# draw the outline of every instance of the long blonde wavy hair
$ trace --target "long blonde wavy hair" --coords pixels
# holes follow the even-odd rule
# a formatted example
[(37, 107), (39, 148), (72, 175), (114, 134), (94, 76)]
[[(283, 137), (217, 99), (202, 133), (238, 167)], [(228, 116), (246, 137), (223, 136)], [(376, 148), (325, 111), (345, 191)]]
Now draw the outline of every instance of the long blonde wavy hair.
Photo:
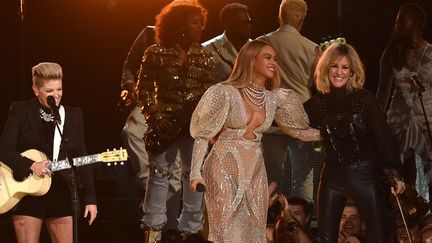
[[(269, 43), (261, 40), (253, 40), (246, 43), (241, 49), (237, 57), (231, 74), (228, 79), (224, 83), (232, 85), (237, 88), (242, 88), (247, 87), (252, 80), (254, 80), (253, 70), (253, 66), (255, 59), (262, 49), (266, 46), (271, 46)], [(271, 90), (279, 88), (280, 82), (279, 67), (277, 66), (275, 73), (272, 79), (266, 81), (266, 89)]]

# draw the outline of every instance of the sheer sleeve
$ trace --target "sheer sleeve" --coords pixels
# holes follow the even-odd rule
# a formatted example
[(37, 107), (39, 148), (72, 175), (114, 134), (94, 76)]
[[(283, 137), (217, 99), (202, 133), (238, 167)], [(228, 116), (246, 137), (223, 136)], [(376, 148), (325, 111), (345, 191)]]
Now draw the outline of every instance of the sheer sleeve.
[(222, 128), (225, 122), (229, 109), (229, 96), (227, 93), (227, 85), (217, 84), (218, 85), (211, 86), (205, 93), (198, 104), (192, 115), (190, 130), (191, 135), (195, 140), (192, 157), (190, 180), (201, 178), (201, 168), (208, 148), (209, 142), (213, 137), (215, 137)]
[(283, 130), (283, 132), (291, 136), (299, 139), (303, 141), (314, 141), (321, 140), (320, 131), (316, 129), (309, 127), (309, 120), (301, 102), (299, 97), (295, 93), (294, 91), (287, 89), (279, 89), (275, 91), (276, 101), (277, 107), (275, 115), (275, 121), (279, 127)]

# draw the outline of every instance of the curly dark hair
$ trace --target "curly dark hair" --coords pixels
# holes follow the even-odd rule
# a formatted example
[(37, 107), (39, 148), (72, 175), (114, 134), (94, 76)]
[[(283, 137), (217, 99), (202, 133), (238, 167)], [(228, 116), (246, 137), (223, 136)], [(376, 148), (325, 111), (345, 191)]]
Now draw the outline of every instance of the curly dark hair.
[(207, 17), (207, 10), (196, 0), (175, 0), (164, 7), (161, 11), (156, 17), (155, 32), (155, 39), (157, 43), (162, 44), (166, 46), (171, 46), (179, 41), (182, 35), (182, 28), (178, 27), (184, 25), (188, 18), (188, 16), (198, 14), (202, 17), (204, 26), (206, 25)]

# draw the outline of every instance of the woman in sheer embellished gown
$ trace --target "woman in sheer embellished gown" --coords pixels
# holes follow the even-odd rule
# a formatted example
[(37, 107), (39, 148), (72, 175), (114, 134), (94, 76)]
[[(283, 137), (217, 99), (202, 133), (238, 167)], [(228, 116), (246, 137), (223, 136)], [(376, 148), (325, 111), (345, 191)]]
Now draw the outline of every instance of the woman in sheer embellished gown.
[[(266, 42), (254, 40), (247, 43), (240, 51), (232, 73), (227, 81), (210, 87), (202, 97), (192, 116), (190, 128), (191, 134), (195, 140), (190, 178), (190, 187), (195, 191), (198, 184), (204, 184), (206, 188), (205, 197), (209, 223), (209, 240), (216, 243), (223, 242), (265, 242), (265, 232), (268, 198), (267, 185), (267, 178), (264, 164), (261, 143), (262, 134), (275, 121), (287, 134), (305, 141), (320, 140), (319, 130), (309, 128), (307, 116), (300, 101), (294, 91), (278, 88), (279, 82), (278, 68), (276, 54), (273, 48)], [(213, 144), (211, 151), (207, 153), (211, 143)]]
[[(432, 141), (426, 125), (426, 119), (432, 129), (432, 44), (424, 39), (423, 32), (426, 28), (426, 13), (420, 5), (413, 3), (404, 3), (399, 8), (392, 36), (381, 57), (380, 68), (380, 76), (377, 97), (378, 101), (382, 108), (386, 110), (387, 120), (392, 133), (397, 137), (403, 164), (403, 174), (405, 182), (416, 185), (419, 193), (426, 197), (432, 190), (431, 186), (432, 180)], [(417, 82), (413, 81), (413, 76), (417, 76)], [(428, 199), (432, 199), (431, 194)]]

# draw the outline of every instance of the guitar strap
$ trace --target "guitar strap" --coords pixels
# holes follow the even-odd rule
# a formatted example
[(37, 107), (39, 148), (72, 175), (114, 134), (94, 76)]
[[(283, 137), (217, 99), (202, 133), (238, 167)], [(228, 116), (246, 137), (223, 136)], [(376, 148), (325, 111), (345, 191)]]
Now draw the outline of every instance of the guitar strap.
[(55, 162), (58, 160), (59, 150), (60, 152), (61, 140), (62, 139), (59, 131), (60, 128), (61, 133), (63, 133), (63, 129), (65, 121), (65, 110), (63, 106), (61, 105), (60, 105), (59, 109), (60, 121), (62, 121), (58, 124), (59, 126), (59, 129), (56, 128), (54, 130), (53, 150), (53, 156), (52, 161)]

